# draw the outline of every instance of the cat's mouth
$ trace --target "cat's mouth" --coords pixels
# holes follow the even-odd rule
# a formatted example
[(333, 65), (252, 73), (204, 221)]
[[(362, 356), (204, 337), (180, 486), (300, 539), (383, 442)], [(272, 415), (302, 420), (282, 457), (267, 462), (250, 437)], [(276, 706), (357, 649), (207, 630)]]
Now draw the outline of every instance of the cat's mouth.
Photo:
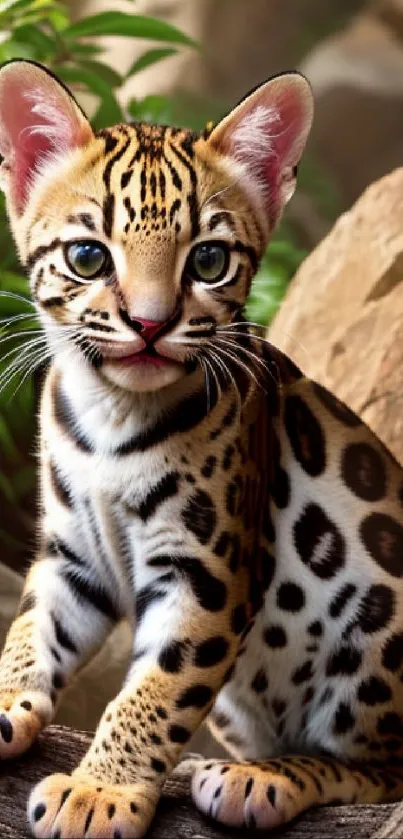
[(153, 343), (144, 344), (143, 340), (140, 339), (128, 345), (120, 344), (115, 345), (105, 341), (98, 340), (97, 344), (102, 355), (104, 362), (108, 364), (112, 364), (116, 367), (123, 367), (151, 365), (155, 367), (163, 367), (169, 365), (181, 363), (177, 360), (162, 352), (158, 351)]
[(114, 362), (125, 366), (146, 364), (150, 364), (159, 367), (174, 363), (173, 360), (159, 354), (153, 346), (146, 346), (145, 348), (137, 352), (113, 360)]

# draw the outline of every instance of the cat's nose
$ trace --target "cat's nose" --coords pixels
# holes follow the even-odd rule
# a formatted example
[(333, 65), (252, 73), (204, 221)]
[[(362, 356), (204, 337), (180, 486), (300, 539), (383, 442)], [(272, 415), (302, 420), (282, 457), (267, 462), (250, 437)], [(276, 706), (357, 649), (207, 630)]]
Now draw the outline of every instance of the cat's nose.
[(147, 342), (151, 341), (163, 325), (165, 321), (155, 321), (136, 317), (131, 319), (131, 327), (140, 334), (141, 337)]

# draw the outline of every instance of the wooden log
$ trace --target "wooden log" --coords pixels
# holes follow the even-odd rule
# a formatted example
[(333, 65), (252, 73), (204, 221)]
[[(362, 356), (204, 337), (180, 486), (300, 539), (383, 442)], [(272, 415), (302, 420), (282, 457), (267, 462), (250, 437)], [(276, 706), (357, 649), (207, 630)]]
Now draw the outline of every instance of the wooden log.
[[(63, 727), (54, 726), (48, 728), (29, 752), (18, 761), (2, 763), (0, 769), (0, 836), (4, 839), (29, 839), (26, 822), (26, 804), (30, 788), (45, 776), (53, 772), (70, 772), (81, 758), (89, 744), (91, 737), (88, 733), (68, 729)], [(380, 829), (393, 812), (395, 805), (324, 807), (311, 810), (282, 830), (274, 832), (276, 839), (348, 839), (367, 839)], [(156, 818), (148, 835), (149, 839), (241, 839), (251, 839), (251, 830), (240, 831), (223, 829), (199, 814), (189, 797), (189, 777), (178, 777), (167, 782)]]

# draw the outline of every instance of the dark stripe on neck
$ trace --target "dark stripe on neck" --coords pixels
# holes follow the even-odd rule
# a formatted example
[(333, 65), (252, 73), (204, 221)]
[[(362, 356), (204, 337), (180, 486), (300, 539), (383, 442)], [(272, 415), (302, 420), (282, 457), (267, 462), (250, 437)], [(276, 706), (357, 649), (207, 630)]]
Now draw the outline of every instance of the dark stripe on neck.
[[(134, 453), (141, 453), (154, 446), (163, 442), (173, 434), (189, 432), (199, 424), (206, 416), (208, 411), (206, 392), (204, 388), (188, 396), (175, 405), (152, 426), (137, 434), (108, 452), (111, 456), (124, 456)], [(61, 430), (70, 438), (81, 451), (91, 454), (95, 452), (96, 448), (93, 442), (78, 428), (77, 421), (71, 405), (63, 390), (61, 382), (57, 380), (53, 389), (53, 401), (54, 417)], [(218, 392), (217, 385), (213, 379), (210, 383), (210, 391), (209, 412), (214, 408), (218, 400)]]
[[(170, 412), (157, 421), (155, 425), (132, 438), (126, 442), (119, 445), (111, 454), (122, 456), (137, 452), (143, 452), (155, 445), (161, 443), (173, 434), (180, 433), (185, 433), (193, 429), (206, 417), (207, 409), (206, 391), (202, 389), (192, 394), (173, 407)], [(210, 397), (210, 410), (215, 407), (218, 397), (218, 393), (212, 382)]]
[(168, 499), (176, 495), (178, 491), (179, 476), (179, 472), (172, 472), (165, 475), (150, 491), (141, 503), (139, 508), (138, 513), (143, 522), (146, 522), (156, 511), (161, 504)]
[(54, 383), (53, 392), (53, 403), (54, 417), (56, 422), (60, 428), (75, 444), (81, 451), (92, 454), (95, 450), (95, 447), (90, 442), (86, 436), (78, 428), (77, 421), (72, 408), (63, 390), (60, 379)]

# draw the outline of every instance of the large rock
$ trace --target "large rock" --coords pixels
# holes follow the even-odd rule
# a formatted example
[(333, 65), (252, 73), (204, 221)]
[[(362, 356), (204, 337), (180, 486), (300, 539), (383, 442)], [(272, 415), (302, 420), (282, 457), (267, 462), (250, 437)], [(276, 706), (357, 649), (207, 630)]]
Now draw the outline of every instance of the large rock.
[(370, 187), (351, 210), (340, 218), (330, 233), (304, 263), (291, 284), (286, 298), (269, 332), (269, 339), (294, 359), (307, 374), (332, 390), (362, 417), (378, 434), (403, 463), (403, 169), (398, 169)]

